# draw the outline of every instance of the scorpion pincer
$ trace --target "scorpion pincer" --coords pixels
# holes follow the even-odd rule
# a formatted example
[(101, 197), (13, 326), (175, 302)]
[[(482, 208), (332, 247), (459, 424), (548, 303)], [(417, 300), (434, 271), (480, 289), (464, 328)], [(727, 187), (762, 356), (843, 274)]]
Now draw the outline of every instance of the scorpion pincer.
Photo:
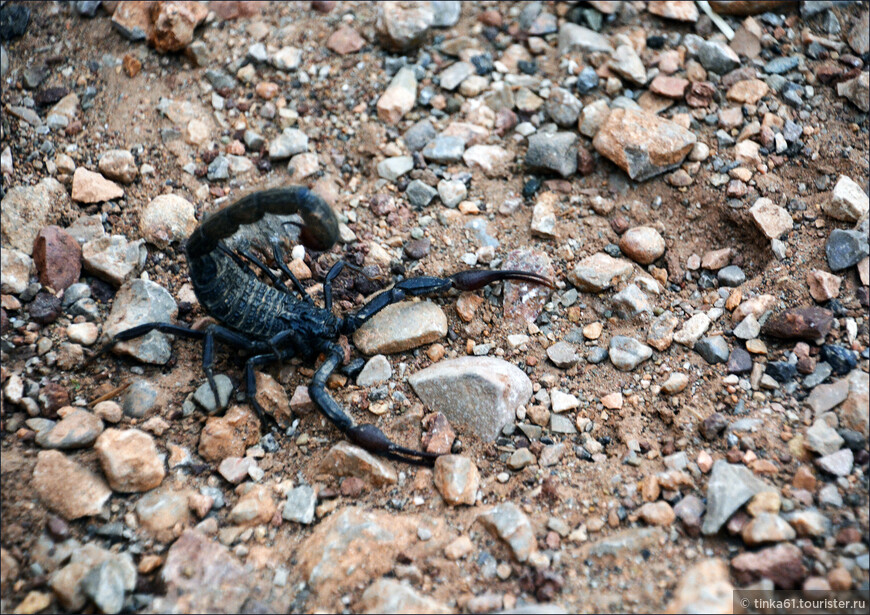
[[(291, 281), (294, 291), (289, 290), (279, 277), (246, 248), (231, 250), (225, 243), (242, 225), (255, 224), (267, 214), (301, 216), (300, 242), (311, 250), (326, 251), (338, 240), (338, 221), (333, 211), (324, 200), (304, 187), (287, 187), (255, 192), (208, 216), (187, 240), (186, 249), (190, 278), (196, 295), (203, 308), (220, 323), (196, 330), (170, 323), (156, 322), (139, 325), (117, 334), (111, 343), (133, 339), (154, 330), (204, 341), (203, 370), (214, 395), (218, 399), (213, 369), (215, 340), (247, 352), (245, 375), (247, 400), (262, 419), (272, 419), (256, 400), (255, 367), (296, 357), (313, 362), (322, 354), (326, 358), (315, 373), (308, 389), (312, 400), (323, 414), (352, 442), (375, 454), (405, 462), (428, 465), (434, 462), (435, 454), (403, 447), (393, 442), (374, 424), (356, 425), (326, 390), (327, 379), (343, 362), (344, 352), (338, 341), (341, 335), (350, 335), (382, 309), (405, 298), (446, 291), (450, 289), (475, 290), (497, 281), (516, 280), (553, 286), (548, 279), (535, 273), (513, 270), (468, 270), (445, 277), (414, 277), (405, 279), (379, 294), (355, 312), (340, 318), (332, 313), (332, 283), (345, 264), (340, 260), (326, 274), (323, 284), (323, 307), (317, 307), (302, 285), (285, 264), (278, 237), (270, 237), (272, 256), (277, 266)], [(271, 286), (257, 279), (247, 262), (261, 269), (272, 282)]]

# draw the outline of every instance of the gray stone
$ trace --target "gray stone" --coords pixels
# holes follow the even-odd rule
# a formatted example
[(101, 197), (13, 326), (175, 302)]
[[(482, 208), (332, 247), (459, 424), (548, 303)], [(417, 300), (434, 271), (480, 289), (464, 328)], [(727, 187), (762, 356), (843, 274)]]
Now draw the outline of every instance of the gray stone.
[(625, 371), (629, 371), (633, 369), (643, 362), (652, 357), (653, 351), (651, 348), (633, 338), (625, 336), (615, 336), (610, 340), (609, 351), (609, 356), (611, 361), (618, 370)]
[(457, 180), (442, 180), (438, 182), (437, 190), (442, 202), (446, 207), (455, 208), (467, 195), (467, 189), (464, 182)]
[(730, 350), (727, 341), (721, 336), (711, 336), (700, 339), (694, 346), (694, 350), (706, 360), (709, 364), (723, 363), (727, 361), (730, 353)]
[[(156, 283), (141, 279), (134, 279), (120, 288), (115, 297), (113, 307), (104, 327), (104, 337), (110, 339), (121, 332), (141, 324), (152, 322), (172, 322), (178, 314), (178, 306), (168, 291)], [(115, 344), (112, 349), (115, 353), (130, 356), (142, 362), (161, 365), (166, 363), (171, 355), (171, 347), (166, 335), (155, 330), (144, 336)]]
[(388, 360), (384, 355), (378, 354), (369, 359), (357, 377), (356, 382), (358, 386), (370, 386), (384, 382), (390, 379), (392, 375), (392, 368)]
[(505, 502), (480, 515), (478, 519), (486, 528), (498, 538), (506, 542), (517, 561), (521, 563), (526, 562), (531, 554), (537, 551), (537, 545), (533, 530), (528, 518), (513, 502)]
[(136, 572), (134, 567), (132, 573), (133, 583), (129, 584), (130, 570), (126, 567), (116, 558), (106, 560), (92, 570), (85, 576), (81, 583), (82, 590), (93, 602), (102, 613), (111, 614), (119, 613), (124, 606), (125, 591), (132, 591), (135, 587)]
[(393, 182), (412, 169), (414, 165), (413, 158), (409, 156), (396, 156), (381, 161), (377, 166), (378, 175), (382, 178)]
[[(374, 581), (363, 593), (359, 604), (360, 612), (369, 613), (447, 613), (451, 611), (447, 606), (421, 594), (411, 586), (407, 580), (401, 581), (389, 578), (381, 578)], [(432, 2), (432, 4), (461, 4), (458, 2)]]
[(284, 506), (281, 517), (285, 520), (303, 524), (311, 524), (314, 520), (315, 506), (317, 498), (313, 488), (307, 485), (302, 485), (292, 489), (287, 493), (288, 499)]
[(870, 210), (870, 199), (861, 186), (847, 176), (841, 175), (832, 191), (830, 200), (822, 202), (822, 209), (828, 215), (838, 220), (850, 222), (856, 222)]
[(84, 270), (117, 286), (124, 284), (143, 266), (147, 255), (147, 248), (143, 239), (130, 242), (122, 235), (102, 236), (87, 242), (82, 247), (82, 262)]
[(547, 349), (547, 356), (556, 366), (563, 369), (567, 369), (576, 365), (580, 358), (575, 345), (564, 341), (561, 341), (551, 345)]
[(549, 428), (551, 432), (563, 434), (573, 434), (578, 433), (570, 417), (560, 414), (550, 414), (550, 423)]
[(308, 136), (300, 130), (293, 128), (285, 128), (281, 135), (271, 141), (268, 148), (269, 156), (271, 160), (285, 159), (297, 154), (308, 151)]
[(504, 426), (514, 420), (516, 409), (530, 399), (532, 392), (531, 382), (523, 371), (504, 360), (492, 357), (462, 357), (437, 363), (410, 376), (408, 381), (429, 410), (444, 413), (452, 425), (460, 425), (484, 440), (491, 441), (497, 437)]
[(219, 403), (215, 399), (210, 384), (206, 381), (198, 387), (194, 394), (194, 400), (204, 409), (209, 413), (213, 414), (227, 407), (233, 388), (233, 384), (229, 377), (223, 374), (217, 374), (214, 378), (218, 393)]
[(432, 23), (433, 27), (442, 27), (440, 28), (450, 27), (456, 24), (460, 17), (462, 9), (462, 2), (455, 0), (434, 0), (430, 3), (434, 14)]
[(413, 180), (408, 185), (405, 193), (410, 203), (415, 207), (419, 208), (427, 206), (437, 194), (437, 190), (420, 180)]
[(422, 151), (423, 157), (427, 160), (441, 164), (455, 163), (460, 161), (465, 150), (466, 141), (462, 138), (456, 136), (440, 135), (428, 142)]
[(615, 294), (612, 298), (613, 309), (620, 318), (626, 319), (630, 319), (642, 313), (652, 313), (653, 307), (645, 293), (635, 284), (631, 284), (621, 291)]
[(708, 510), (702, 528), (703, 534), (710, 535), (715, 534), (741, 506), (758, 493), (778, 490), (757, 477), (743, 465), (729, 464), (723, 460), (718, 460), (713, 466), (707, 490), (707, 504)]
[(645, 85), (647, 78), (647, 73), (643, 62), (631, 45), (624, 44), (617, 47), (609, 64), (609, 68), (615, 73), (636, 85)]
[(836, 452), (822, 457), (816, 460), (816, 465), (826, 472), (835, 476), (847, 476), (851, 473), (854, 461), (854, 456), (852, 450), (847, 448), (843, 448)]
[(577, 135), (571, 132), (543, 133), (539, 132), (529, 137), (529, 144), (525, 159), (526, 166), (529, 170), (550, 173), (556, 173), (564, 177), (569, 177), (577, 171)]
[(583, 106), (580, 100), (569, 91), (563, 88), (557, 87), (553, 87), (551, 91), (544, 108), (550, 118), (560, 126), (571, 127), (577, 122), (580, 112)]
[(426, 38), (430, 29), (434, 25), (435, 13), (430, 2), (417, 2), (406, 5), (388, 2), (378, 5), (377, 16), (375, 26), (376, 34), (381, 45), (389, 51), (398, 52), (407, 52), (421, 45)]
[(218, 155), (207, 167), (207, 178), (211, 181), (224, 180), (229, 178), (230, 161), (227, 156)]
[(34, 186), (16, 186), (9, 189), (3, 197), (0, 209), (0, 233), (3, 248), (7, 250), (11, 248), (29, 256), (32, 254), (34, 241), (41, 228), (60, 222), (60, 213), (66, 209), (70, 201), (66, 189), (55, 178), (46, 177)]
[(705, 41), (699, 46), (697, 54), (698, 59), (705, 69), (712, 71), (720, 75), (723, 75), (739, 67), (740, 63), (739, 57), (727, 44), (720, 41)]
[(429, 301), (421, 302), (404, 302), (391, 305), (379, 312), (354, 333), (353, 340), (358, 349), (366, 355), (387, 354), (409, 350), (444, 337), (447, 333), (447, 319), (440, 307)]
[(612, 54), (614, 50), (607, 37), (592, 30), (567, 21), (559, 28), (558, 43), (559, 54), (563, 55), (575, 50), (587, 53), (602, 52), (600, 53)]
[(816, 420), (812, 426), (806, 431), (805, 445), (807, 448), (822, 456), (833, 454), (840, 450), (844, 442), (843, 438), (822, 418)]
[(516, 471), (520, 470), (528, 466), (535, 464), (537, 460), (534, 455), (530, 452), (528, 448), (520, 448), (510, 455), (506, 463), (509, 468)]
[(765, 73), (778, 75), (787, 73), (800, 65), (801, 57), (797, 55), (794, 56), (776, 58), (766, 63), (764, 67)]
[(410, 127), (404, 134), (403, 139), (409, 150), (414, 151), (418, 151), (424, 148), (430, 141), (436, 137), (436, 131), (432, 124), (427, 118), (419, 121)]
[(749, 340), (757, 338), (760, 333), (761, 327), (756, 318), (753, 314), (750, 314), (734, 328), (733, 333), (738, 339)]
[(476, 72), (474, 66), (470, 63), (461, 61), (456, 62), (440, 72), (439, 75), (441, 88), (451, 91), (457, 87), (467, 78)]
[(143, 418), (155, 404), (157, 400), (158, 393), (154, 386), (147, 380), (136, 380), (127, 390), (123, 399), (122, 408), (125, 415), (132, 418)]
[(862, 232), (858, 230), (851, 230), (835, 229), (830, 234), (825, 247), (826, 254), (829, 266), (832, 271), (840, 271), (856, 264), (870, 253), (870, 248), (866, 232)]
[(746, 276), (740, 267), (734, 265), (730, 265), (719, 270), (717, 275), (720, 286), (729, 287), (736, 287), (741, 285), (746, 280)]
[(58, 422), (49, 429), (39, 432), (36, 437), (36, 443), (45, 448), (60, 449), (64, 450), (90, 447), (96, 440), (103, 429), (102, 421), (93, 414), (85, 410), (76, 408), (67, 414)]

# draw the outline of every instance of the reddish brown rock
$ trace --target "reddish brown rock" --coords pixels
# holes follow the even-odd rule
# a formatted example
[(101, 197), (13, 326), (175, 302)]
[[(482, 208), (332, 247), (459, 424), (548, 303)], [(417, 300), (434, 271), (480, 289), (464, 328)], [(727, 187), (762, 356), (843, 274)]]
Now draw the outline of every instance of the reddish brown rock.
[(220, 19), (229, 20), (252, 17), (259, 14), (266, 2), (262, 0), (229, 1), (219, 0), (214, 0), (209, 3), (209, 8), (215, 12)]
[(218, 462), (228, 457), (242, 457), (247, 447), (257, 443), (259, 439), (260, 424), (255, 414), (245, 406), (233, 406), (221, 417), (212, 417), (208, 419), (200, 437), (199, 454), (207, 461)]
[(38, 455), (31, 484), (42, 501), (47, 507), (69, 520), (85, 516), (98, 515), (111, 495), (111, 491), (103, 479), (58, 451), (41, 451)]
[[(810, 294), (814, 300), (821, 303), (839, 296), (842, 278), (833, 274), (820, 270), (816, 269), (807, 273), (806, 278)], [(34, 259), (36, 254), (34, 251)]]
[(732, 560), (731, 564), (736, 580), (742, 585), (749, 584), (761, 578), (766, 578), (772, 581), (779, 589), (791, 589), (799, 586), (806, 576), (808, 572), (802, 561), (802, 555), (799, 548), (791, 544), (782, 544), (755, 552), (747, 552), (737, 556)]
[(663, 1), (655, 0), (647, 3), (647, 9), (652, 14), (666, 18), (680, 21), (695, 22), (698, 20), (699, 14), (698, 10), (694, 3), (690, 2), (674, 1)]
[(82, 252), (81, 247), (76, 240), (62, 229), (56, 226), (48, 226), (41, 230), (34, 241), (33, 258), (37, 268), (40, 283), (56, 291), (62, 291), (74, 283), (78, 281), (81, 271), (81, 260)]
[(355, 30), (348, 26), (342, 26), (329, 37), (326, 43), (327, 48), (340, 55), (345, 55), (357, 52), (365, 46), (366, 40)]
[(693, 82), (685, 94), (686, 102), (690, 107), (701, 108), (706, 107), (709, 105), (716, 90), (715, 86), (709, 82)]
[(682, 78), (660, 74), (653, 79), (649, 86), (649, 90), (654, 93), (668, 98), (681, 99), (684, 95), (686, 89), (689, 85), (689, 81)]
[(455, 432), (444, 414), (437, 412), (424, 417), (423, 422), (423, 427), (427, 430), (423, 437), (423, 447), (426, 452), (440, 455), (444, 455), (450, 453), (453, 442), (456, 436)]
[[(545, 285), (516, 281), (504, 281), (503, 305), (504, 315), (506, 319), (524, 326), (535, 321), (543, 308), (550, 291)], [(533, 272), (553, 280), (555, 273), (550, 258), (545, 252), (532, 249), (521, 249), (510, 251), (501, 268)]]
[(147, 40), (158, 52), (175, 52), (184, 49), (193, 39), (194, 29), (204, 20), (208, 13), (208, 9), (200, 2), (190, 1), (173, 1), (169, 2), (155, 2), (151, 7), (150, 16), (153, 24), (147, 35)]
[(159, 486), (165, 475), (165, 471), (162, 458), (158, 455), (154, 440), (149, 434), (137, 429), (120, 430), (116, 429), (108, 429), (101, 434), (94, 447), (98, 454), (102, 468), (113, 490), (126, 493), (147, 491)]
[(798, 3), (793, 0), (755, 0), (751, 1), (741, 0), (712, 0), (710, 4), (714, 11), (721, 14), (744, 16), (749, 15), (754, 15), (771, 11), (775, 11), (780, 12), (788, 10), (789, 6), (796, 7)]
[(769, 87), (766, 82), (759, 79), (748, 79), (736, 83), (728, 90), (727, 95), (728, 100), (745, 104), (755, 104), (768, 93)]
[(781, 339), (815, 340), (825, 337), (831, 329), (833, 322), (833, 315), (831, 311), (816, 307), (804, 307), (784, 310), (769, 318), (761, 330), (764, 334)]

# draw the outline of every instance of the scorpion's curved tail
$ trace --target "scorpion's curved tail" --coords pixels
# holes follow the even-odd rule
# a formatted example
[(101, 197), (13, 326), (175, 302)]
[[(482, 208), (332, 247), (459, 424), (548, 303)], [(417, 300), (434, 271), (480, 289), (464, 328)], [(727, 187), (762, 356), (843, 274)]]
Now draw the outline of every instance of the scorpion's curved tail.
[(208, 216), (195, 230), (187, 241), (187, 255), (194, 258), (206, 255), (216, 249), (220, 241), (233, 235), (242, 225), (253, 224), (260, 220), (267, 214), (284, 215), (299, 214), (304, 222), (300, 232), (300, 242), (307, 247), (320, 252), (329, 249), (338, 240), (338, 221), (333, 211), (323, 199), (303, 186), (292, 186), (255, 192)]

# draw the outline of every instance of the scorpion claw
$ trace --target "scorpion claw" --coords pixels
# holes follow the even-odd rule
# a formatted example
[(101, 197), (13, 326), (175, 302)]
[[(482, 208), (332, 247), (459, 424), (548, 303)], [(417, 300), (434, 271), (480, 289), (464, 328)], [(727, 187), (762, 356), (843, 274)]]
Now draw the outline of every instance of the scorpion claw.
[(515, 280), (544, 285), (550, 288), (554, 287), (553, 282), (541, 275), (535, 273), (516, 270), (495, 270), (477, 269), (457, 273), (449, 276), (453, 283), (453, 287), (459, 290), (467, 291), (476, 290), (494, 282), (505, 280)]
[(379, 428), (372, 424), (363, 424), (349, 428), (346, 432), (351, 441), (363, 448), (374, 453), (401, 461), (423, 465), (431, 465), (438, 456), (435, 454), (406, 448), (393, 443)]

